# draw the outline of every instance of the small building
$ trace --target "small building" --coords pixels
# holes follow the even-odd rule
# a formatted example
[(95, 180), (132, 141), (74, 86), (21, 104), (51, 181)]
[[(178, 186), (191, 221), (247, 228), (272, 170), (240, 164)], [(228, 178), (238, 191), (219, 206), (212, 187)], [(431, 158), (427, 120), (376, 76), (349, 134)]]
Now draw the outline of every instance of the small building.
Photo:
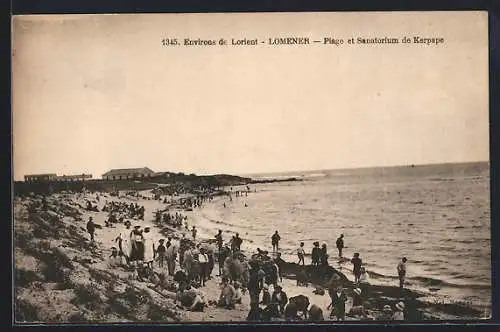
[(48, 174), (36, 174), (26, 175), (24, 176), (25, 182), (31, 182), (29, 183), (38, 182), (47, 182), (56, 180), (57, 176), (56, 174), (50, 173)]
[(77, 175), (66, 175), (58, 176), (56, 179), (56, 181), (61, 182), (78, 182), (85, 181), (93, 178), (91, 174), (79, 174)]
[(117, 169), (113, 169), (103, 174), (102, 178), (106, 180), (118, 180), (133, 179), (150, 178), (156, 173), (150, 169), (146, 167), (142, 168)]

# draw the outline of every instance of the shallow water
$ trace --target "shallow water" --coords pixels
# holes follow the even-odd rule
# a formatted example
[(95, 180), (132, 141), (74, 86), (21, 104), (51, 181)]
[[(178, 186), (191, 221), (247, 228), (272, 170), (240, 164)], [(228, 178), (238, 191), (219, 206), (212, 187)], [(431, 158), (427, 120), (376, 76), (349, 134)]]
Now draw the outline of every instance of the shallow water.
[[(270, 236), (278, 229), (282, 239), (280, 245), (284, 256), (296, 260), (294, 253), (300, 241), (305, 242), (306, 252), (310, 252), (314, 240), (327, 244), (330, 257), (330, 264), (340, 268), (350, 279), (352, 266), (348, 263), (338, 264), (335, 241), (342, 232), (345, 237), (344, 257), (352, 257), (353, 252), (359, 252), (370, 275), (373, 283), (398, 285), (396, 266), (402, 255), (409, 259), (407, 269), (408, 287), (424, 291), (430, 295), (471, 304), (476, 307), (491, 307), (490, 210), (489, 163), (474, 163), (330, 171), (317, 171), (306, 173), (273, 174), (269, 176), (299, 176), (305, 181), (254, 185), (247, 197), (234, 197), (232, 202), (225, 198), (206, 204), (203, 209), (196, 211), (200, 233), (215, 234), (219, 228), (229, 232), (238, 232), (244, 240), (243, 249), (271, 249)], [(232, 235), (225, 232), (227, 240)], [(223, 208), (223, 200), (228, 207)]]

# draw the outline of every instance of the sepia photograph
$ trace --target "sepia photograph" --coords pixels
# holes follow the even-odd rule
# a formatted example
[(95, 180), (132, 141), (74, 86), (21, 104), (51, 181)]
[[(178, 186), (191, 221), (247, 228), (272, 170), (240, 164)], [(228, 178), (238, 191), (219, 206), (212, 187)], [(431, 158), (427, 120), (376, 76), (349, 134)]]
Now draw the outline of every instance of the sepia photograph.
[(150, 322), (167, 324), (277, 322), (283, 323), (408, 322), (491, 319), (492, 297), (489, 126), (488, 12), (476, 11), (366, 12), (95, 14), (12, 15), (12, 70), (13, 270), (13, 321), (17, 324), (143, 323)]

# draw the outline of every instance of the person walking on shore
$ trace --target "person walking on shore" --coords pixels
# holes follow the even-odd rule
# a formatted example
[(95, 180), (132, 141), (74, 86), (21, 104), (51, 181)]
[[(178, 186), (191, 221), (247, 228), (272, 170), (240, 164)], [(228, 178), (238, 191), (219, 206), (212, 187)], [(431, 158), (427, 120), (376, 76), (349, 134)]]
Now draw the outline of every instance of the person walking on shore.
[(403, 290), (406, 273), (406, 266), (407, 258), (405, 257), (403, 257), (401, 261), (398, 263), (397, 268), (398, 275), (399, 279), (399, 286), (401, 290)]
[(87, 224), (86, 226), (88, 234), (89, 232), (91, 242), (94, 242), (94, 238), (95, 228), (96, 228), (94, 223), (93, 222), (92, 217), (89, 217), (89, 219)]
[(351, 260), (352, 265), (353, 263), (353, 273), (355, 278), (354, 279), (354, 283), (358, 283), (360, 278), (361, 272), (362, 261), (359, 257), (359, 253), (354, 253), (354, 257)]
[(279, 236), (277, 229), (271, 238), (272, 245), (273, 249), (273, 252), (278, 252), (279, 250), (279, 242), (281, 239), (280, 234)]
[(298, 262), (299, 266), (302, 262), (302, 265), (305, 265), (304, 256), (305, 256), (304, 243), (305, 242), (301, 242), (299, 248), (297, 250), (297, 255), (299, 260)]
[(339, 238), (338, 238), (336, 242), (336, 246), (338, 250), (339, 256), (339, 258), (342, 258), (342, 251), (344, 247), (344, 242), (343, 240), (344, 236), (342, 233)]

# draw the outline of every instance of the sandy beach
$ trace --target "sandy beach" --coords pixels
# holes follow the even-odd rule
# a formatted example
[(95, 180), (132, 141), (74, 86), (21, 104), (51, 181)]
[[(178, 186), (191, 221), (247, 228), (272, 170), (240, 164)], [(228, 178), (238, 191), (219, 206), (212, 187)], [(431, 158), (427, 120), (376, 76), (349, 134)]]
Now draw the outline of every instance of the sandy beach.
[[(175, 294), (171, 292), (153, 290), (153, 283), (135, 281), (132, 271), (116, 266), (110, 266), (109, 258), (114, 241), (120, 232), (129, 232), (122, 223), (110, 227), (104, 227), (108, 214), (101, 210), (106, 200), (127, 203), (136, 203), (145, 207), (144, 220), (133, 220), (132, 224), (151, 228), (151, 235), (155, 243), (169, 234), (178, 239), (184, 234), (190, 238), (189, 232), (154, 223), (155, 211), (168, 209), (172, 213), (179, 212), (186, 216), (190, 229), (193, 225), (200, 229), (196, 241), (211, 239), (216, 235), (204, 230), (204, 209), (212, 209), (214, 205), (219, 205), (225, 198), (217, 198), (192, 211), (181, 210), (177, 200), (166, 204), (159, 200), (154, 200), (150, 191), (143, 191), (140, 198), (123, 196), (118, 198), (105, 193), (100, 195), (100, 201), (95, 200), (95, 195), (68, 193), (53, 194), (47, 197), (47, 211), (30, 210), (34, 202), (41, 202), (42, 196), (15, 198), (15, 235), (16, 305), (17, 315), (26, 321), (100, 321), (113, 322), (136, 321), (194, 322), (203, 321), (245, 321), (249, 311), (249, 296), (244, 294), (242, 303), (230, 310), (209, 306), (202, 312), (193, 312), (180, 308), (174, 300)], [(417, 300), (424, 295), (409, 290), (405, 296), (411, 317), (415, 319), (440, 319), (455, 318), (457, 312), (468, 317), (480, 317), (481, 313), (457, 304), (430, 304)], [(310, 283), (308, 287), (296, 285), (294, 272), (297, 268), (295, 263), (287, 263), (283, 276), (282, 286), (288, 296), (305, 295), (315, 304), (322, 308), (327, 321), (330, 299), (328, 295), (317, 295), (313, 293), (316, 285)], [(370, 298), (366, 302), (366, 310), (373, 319), (380, 315), (381, 308), (386, 304), (393, 305), (400, 300), (397, 287), (387, 286), (372, 286)], [(217, 262), (210, 280), (201, 288), (207, 300), (217, 300), (220, 292), (220, 279), (217, 275)], [(85, 226), (89, 216), (102, 227), (96, 230), (95, 243), (91, 244)], [(92, 212), (84, 209), (87, 198), (101, 211)], [(242, 247), (243, 252), (249, 256), (254, 250), (251, 244)], [(232, 235), (220, 225), (226, 240)], [(352, 297), (348, 296), (347, 312), (352, 305)], [(347, 317), (346, 320), (357, 320), (362, 317)], [(352, 286), (346, 285), (348, 294)]]

